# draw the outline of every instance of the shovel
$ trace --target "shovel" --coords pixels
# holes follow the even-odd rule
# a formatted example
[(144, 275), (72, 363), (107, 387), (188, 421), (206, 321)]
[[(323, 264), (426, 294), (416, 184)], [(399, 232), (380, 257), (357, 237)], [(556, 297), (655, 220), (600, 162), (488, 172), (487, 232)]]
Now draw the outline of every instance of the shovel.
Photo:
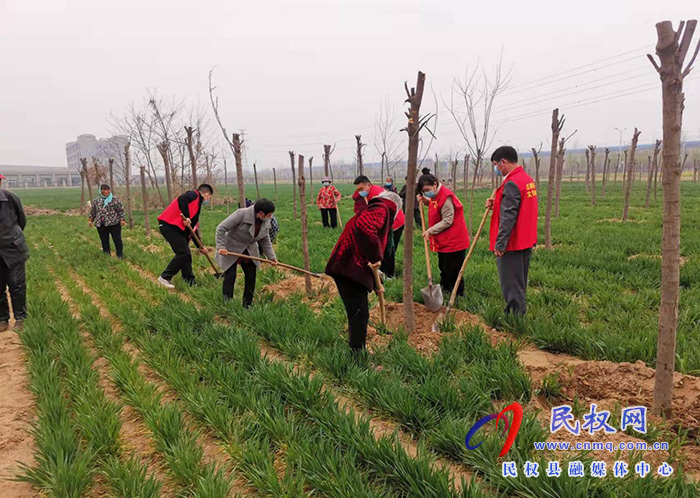
[[(454, 305), (456, 298), (459, 285), (465, 271), (467, 265), (471, 257), (482, 230), (484, 226), (488, 215), (491, 209), (490, 207), (485, 210), (479, 226), (471, 244), (468, 252), (462, 265), (453, 289), (451, 295), (448, 305), (444, 314), (441, 313), (432, 327), (432, 332), (440, 332), (440, 324), (446, 319)], [(495, 197), (496, 189), (492, 194), (491, 198)]]
[(384, 288), (381, 282), (379, 273), (378, 268), (370, 263), (368, 263), (374, 275), (376, 292), (378, 296), (379, 300), (380, 308), (380, 320), (382, 325), (385, 325), (385, 311), (384, 292)]
[(335, 203), (335, 208), (337, 216), (338, 223), (341, 229), (343, 229), (343, 225), (339, 209), (338, 202), (337, 200)]
[[(214, 261), (211, 257), (207, 251), (204, 254), (214, 271), (214, 276), (219, 279), (224, 273), (220, 272)], [(203, 248), (205, 247), (199, 238), (196, 233), (190, 225), (186, 225), (190, 233), (199, 246)], [(181, 214), (183, 220), (186, 218)]]
[[(441, 287), (438, 285), (433, 285), (431, 267), (430, 263), (428, 243), (427, 239), (423, 237), (428, 278), (428, 287), (420, 290), (426, 307), (432, 312), (436, 312), (442, 307), (443, 301), (443, 295)], [(425, 218), (423, 209), (421, 205), (420, 209), (421, 221), (423, 232), (425, 232)]]

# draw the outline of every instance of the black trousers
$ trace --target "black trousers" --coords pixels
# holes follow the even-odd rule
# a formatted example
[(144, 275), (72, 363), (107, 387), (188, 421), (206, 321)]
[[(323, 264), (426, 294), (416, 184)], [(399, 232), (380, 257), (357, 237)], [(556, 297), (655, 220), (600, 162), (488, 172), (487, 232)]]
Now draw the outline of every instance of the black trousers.
[(391, 278), (395, 276), (395, 261), (398, 244), (404, 230), (403, 226), (393, 232), (393, 250), (389, 250), (390, 248), (388, 243), (387, 246), (387, 250), (384, 255), (380, 269), (387, 277)]
[[(320, 209), (322, 217), (323, 227), (327, 227), (336, 228), (337, 226), (337, 210), (334, 208), (324, 208)], [(330, 223), (328, 222), (330, 217)]]
[(10, 317), (10, 311), (7, 297), (6, 288), (9, 290), (15, 320), (24, 320), (27, 314), (26, 303), (26, 283), (25, 262), (18, 263), (9, 268), (1, 257), (0, 259), (0, 321), (8, 321)]
[(349, 346), (354, 351), (363, 350), (366, 346), (367, 327), (369, 320), (369, 311), (368, 290), (363, 286), (353, 281), (343, 277), (334, 277), (338, 290), (340, 296), (344, 304), (348, 320), (349, 330)]
[(118, 257), (122, 257), (123, 253), (123, 245), (121, 236), (122, 228), (120, 223), (115, 225), (96, 227), (101, 241), (103, 253), (111, 254), (110, 247), (110, 234), (114, 243), (116, 253)]
[[(466, 249), (449, 253), (441, 252), (438, 253), (438, 258), (439, 268), (441, 276), (441, 280), (440, 284), (443, 291), (443, 295), (449, 299), (452, 292), (466, 255)], [(457, 296), (460, 297), (464, 295), (464, 280), (463, 277), (460, 281), (457, 293)]]
[(414, 223), (415, 221), (414, 229), (416, 228), (420, 230), (422, 226), (421, 218), (419, 209), (414, 209)]
[(532, 248), (524, 250), (507, 252), (502, 256), (496, 258), (500, 284), (503, 297), (506, 303), (505, 312), (507, 314), (512, 312), (522, 315), (526, 314), (526, 292), (530, 260), (532, 253)]
[(179, 272), (181, 272), (183, 280), (190, 284), (194, 283), (195, 279), (192, 267), (192, 255), (189, 246), (189, 238), (186, 232), (174, 226), (167, 224), (160, 224), (160, 231), (163, 236), (170, 245), (175, 255), (160, 276), (169, 281)]
[(249, 308), (252, 304), (254, 295), (256, 280), (256, 274), (257, 266), (251, 261), (241, 261), (239, 260), (223, 273), (223, 297), (229, 299), (233, 298), (237, 268), (240, 264), (244, 274), (244, 289), (242, 303), (244, 308)]

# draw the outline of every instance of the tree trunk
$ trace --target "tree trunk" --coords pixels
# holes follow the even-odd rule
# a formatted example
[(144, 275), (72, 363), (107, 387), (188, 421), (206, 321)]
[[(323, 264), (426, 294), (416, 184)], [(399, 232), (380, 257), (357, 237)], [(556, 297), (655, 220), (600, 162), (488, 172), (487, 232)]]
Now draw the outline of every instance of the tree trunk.
[(131, 165), (130, 146), (130, 142), (126, 143), (124, 148), (125, 160), (125, 175), (126, 191), (127, 215), (129, 227), (131, 229), (133, 229), (134, 223), (133, 224), (132, 204), (131, 189), (130, 191), (131, 183)]
[(297, 204), (296, 183), (295, 160), (295, 154), (293, 151), (289, 151), (290, 158), (292, 169), (292, 173), (293, 195), (293, 212), (295, 221), (297, 218)]
[(586, 148), (585, 152), (586, 162), (586, 168), (585, 187), (586, 193), (590, 193), (590, 170), (591, 166), (590, 164), (591, 160), (590, 155), (590, 150)]
[(474, 163), (474, 170), (472, 178), (472, 183), (470, 188), (469, 211), (468, 229), (472, 234), (473, 218), (473, 209), (475, 189), (476, 184), (477, 176), (481, 167), (481, 153), (480, 149), (477, 149), (477, 156)]
[(559, 139), (559, 135), (563, 126), (564, 117), (559, 118), (559, 108), (553, 110), (551, 127), (552, 133), (552, 138), (550, 156), (550, 162), (547, 191), (547, 198), (545, 220), (545, 249), (552, 250), (551, 231), (551, 221), (553, 198), (556, 174), (557, 154), (557, 147)]
[(275, 192), (275, 202), (278, 203), (279, 203), (278, 191), (276, 175), (276, 168), (273, 168), (273, 177)]
[[(300, 154), (298, 157), (298, 179), (301, 215), (302, 247), (304, 263), (304, 269), (310, 272), (310, 261), (308, 241), (308, 222), (306, 200), (306, 195), (304, 171), (304, 156)], [(304, 276), (307, 296), (311, 296), (312, 290), (311, 278), (307, 273)]]
[(312, 170), (313, 156), (309, 158), (309, 167), (310, 181), (310, 185), (313, 189), (313, 177)]
[(330, 177), (330, 161), (331, 149), (331, 145), (324, 145), (324, 153), (323, 157), (324, 161), (324, 173), (325, 177)]
[(534, 147), (532, 149), (531, 148), (533, 156), (535, 165), (535, 178), (536, 188), (537, 192), (539, 192), (540, 186), (540, 174), (539, 176), (540, 168), (540, 160), (539, 153)]
[(355, 135), (357, 146), (357, 160), (358, 176), (364, 175), (364, 171), (362, 153), (362, 148), (364, 145), (361, 141), (361, 135)]
[(236, 133), (232, 133), (232, 142), (234, 150), (234, 156), (236, 167), (236, 172), (240, 207), (244, 209), (246, 202), (246, 197), (243, 173), (242, 156), (240, 135)]
[(605, 154), (603, 170), (602, 193), (602, 197), (605, 198), (606, 192), (607, 181), (608, 177), (609, 159), (610, 150), (607, 147), (605, 150)]
[(680, 154), (684, 95), (683, 90), (683, 79), (691, 69), (693, 58), (684, 71), (683, 65), (697, 22), (691, 19), (687, 24), (681, 40), (682, 22), (678, 33), (674, 32), (671, 21), (660, 22), (656, 25), (658, 37), (656, 52), (661, 62), (660, 68), (654, 63), (660, 75), (662, 87), (663, 129), (663, 173), (662, 177), (663, 197), (663, 223), (661, 277), (661, 297), (656, 370), (652, 413), (670, 418), (672, 414), (673, 375), (675, 370), (676, 336), (677, 329), (680, 275), (681, 185), (681, 173)]
[(648, 157), (648, 165), (647, 170), (648, 168), (647, 175), (648, 173), (647, 184), (646, 196), (645, 203), (645, 208), (648, 208), (650, 203), (651, 187), (652, 186), (653, 174), (652, 157), (650, 154)]
[(186, 145), (188, 150), (190, 161), (191, 166), (192, 182), (193, 190), (196, 190), (198, 186), (197, 173), (197, 166), (196, 159), (194, 151), (193, 136), (193, 128), (190, 126), (185, 126), (186, 136)]
[(140, 166), (140, 174), (142, 190), (142, 198), (143, 206), (144, 222), (145, 232), (147, 237), (150, 238), (150, 224), (148, 206), (148, 197), (146, 184), (145, 177), (145, 166)]
[(589, 146), (590, 152), (590, 178), (591, 200), (591, 205), (595, 206), (596, 202), (595, 191), (596, 176), (595, 178), (596, 168), (596, 164), (595, 160), (596, 156), (596, 146)]
[(81, 198), (80, 211), (81, 215), (84, 215), (85, 213), (86, 202), (85, 197), (85, 177), (84, 170), (82, 169), (80, 170), (81, 184)]
[(403, 273), (403, 303), (406, 331), (410, 334), (414, 332), (415, 328), (413, 304), (413, 252), (414, 218), (413, 214), (416, 201), (416, 172), (418, 165), (418, 158), (420, 123), (420, 108), (423, 96), (425, 80), (425, 73), (418, 72), (416, 87), (409, 90), (407, 84), (405, 87), (410, 108), (407, 114), (408, 120), (407, 129), (409, 141), (408, 147), (406, 204), (404, 212), (409, 213), (405, 219), (405, 229)]
[(452, 163), (452, 170), (451, 174), (452, 182), (452, 190), (455, 194), (456, 196), (457, 186), (457, 170), (459, 162), (456, 156)]
[(80, 160), (82, 164), (83, 172), (84, 175), (88, 193), (89, 199), (92, 202), (93, 198), (91, 182), (87, 165), (87, 159), (85, 158), (81, 158)]
[(259, 188), (257, 170), (256, 163), (253, 163), (254, 177), (256, 189), (257, 199), (260, 199), (260, 195)]
[[(157, 145), (157, 148), (162, 158), (164, 166), (165, 174), (166, 187), (168, 202), (172, 201), (174, 198), (174, 193), (172, 188), (171, 167), (169, 155), (168, 145), (165, 141)], [(195, 185), (194, 190), (197, 186)]]
[(697, 183), (697, 179), (699, 166), (699, 162), (696, 158), (694, 161), (693, 178), (693, 182), (696, 183)]
[(463, 167), (464, 171), (464, 176), (463, 174), (464, 182), (463, 190), (464, 194), (464, 201), (462, 202), (466, 203), (468, 198), (468, 189), (469, 167), (469, 162), (470, 156), (465, 154)]
[(114, 180), (113, 175), (113, 171), (114, 159), (110, 157), (108, 160), (109, 176), (110, 188), (113, 189), (115, 188)]
[(617, 183), (618, 173), (620, 165), (620, 161), (621, 157), (619, 151), (617, 157), (617, 162), (614, 171), (614, 185), (615, 187)]
[(564, 164), (565, 160), (565, 151), (564, 147), (565, 143), (565, 139), (563, 137), (559, 142), (559, 148), (557, 154), (557, 160), (556, 183), (555, 206), (555, 218), (559, 219), (560, 209), (560, 204), (561, 188)]
[(384, 175), (384, 171), (385, 157), (386, 153), (382, 151), (381, 156), (381, 164), (380, 177), (382, 181), (383, 181), (385, 177)]
[(439, 181), (441, 180), (439, 174), (439, 161), (438, 154), (435, 155), (434, 170), (434, 175), (438, 180)]
[(628, 214), (630, 198), (634, 173), (635, 156), (638, 139), (640, 133), (635, 127), (630, 149), (628, 161), (626, 161), (628, 165), (627, 170), (625, 191), (624, 206), (622, 218), (622, 222), (628, 220)]

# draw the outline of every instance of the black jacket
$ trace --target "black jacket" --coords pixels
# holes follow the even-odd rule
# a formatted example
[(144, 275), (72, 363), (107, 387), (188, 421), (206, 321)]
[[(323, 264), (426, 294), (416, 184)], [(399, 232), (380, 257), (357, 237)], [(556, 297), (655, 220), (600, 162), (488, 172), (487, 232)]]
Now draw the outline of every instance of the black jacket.
[(23, 230), (26, 225), (26, 217), (22, 207), (20, 199), (13, 193), (8, 190), (0, 188), (0, 256), (8, 267), (10, 267), (24, 262), (29, 258), (29, 252), (25, 242)]

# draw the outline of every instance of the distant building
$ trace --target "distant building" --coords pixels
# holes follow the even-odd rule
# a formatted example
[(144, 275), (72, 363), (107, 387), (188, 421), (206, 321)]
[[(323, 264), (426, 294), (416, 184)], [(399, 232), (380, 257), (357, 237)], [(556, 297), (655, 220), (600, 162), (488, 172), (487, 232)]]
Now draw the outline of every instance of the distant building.
[(97, 158), (102, 165), (107, 165), (109, 157), (113, 158), (117, 164), (121, 164), (124, 152), (124, 147), (128, 140), (128, 136), (119, 135), (108, 138), (97, 139), (93, 134), (84, 134), (77, 137), (77, 140), (66, 144), (66, 148), (67, 168), (73, 172), (78, 172), (82, 167), (80, 161), (81, 158), (87, 158), (90, 164), (93, 157)]
[(62, 187), (75, 186), (80, 186), (80, 176), (67, 168), (40, 166), (32, 166), (0, 165), (0, 174), (4, 175), (7, 179), (3, 181), (3, 186), (10, 188)]

